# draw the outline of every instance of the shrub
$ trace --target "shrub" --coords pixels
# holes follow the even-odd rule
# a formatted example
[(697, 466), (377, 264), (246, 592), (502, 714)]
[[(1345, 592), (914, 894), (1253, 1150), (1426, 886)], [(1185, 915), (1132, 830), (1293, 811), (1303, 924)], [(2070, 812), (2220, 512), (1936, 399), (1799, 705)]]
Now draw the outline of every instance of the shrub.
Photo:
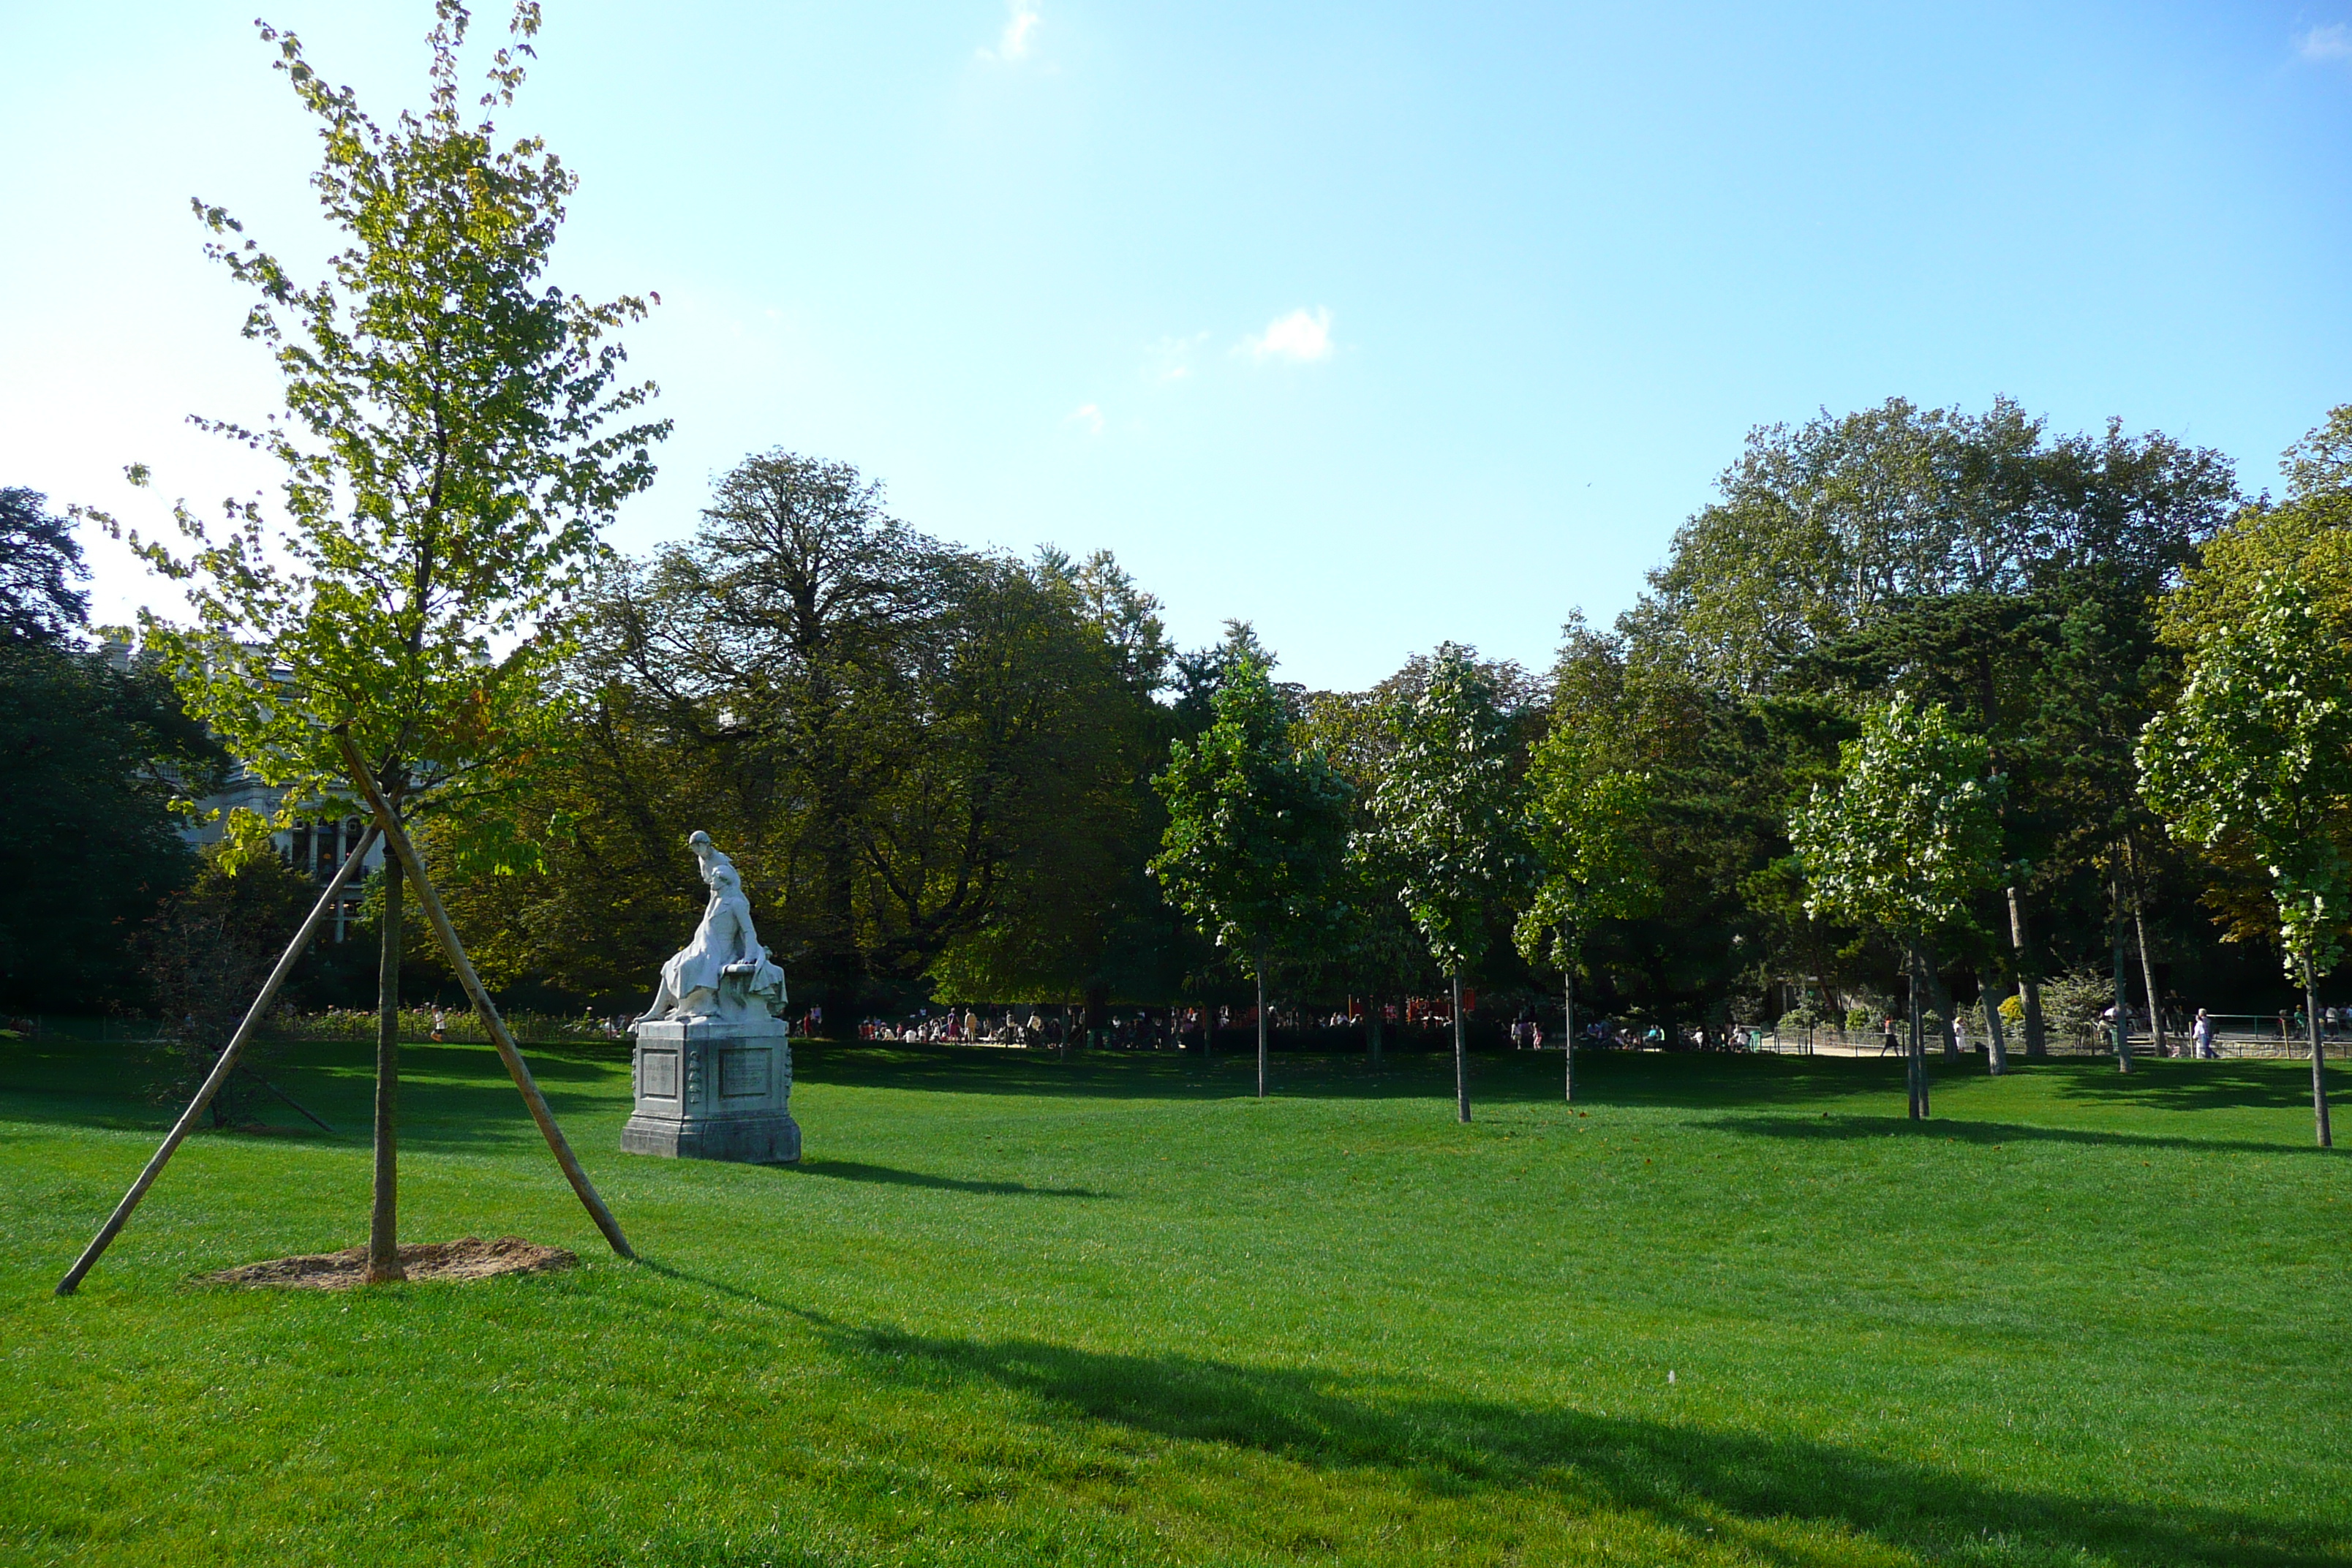
[(2042, 984), (2042, 999), (2046, 1026), (2077, 1041), (2088, 1041), (2101, 1027), (2100, 1015), (2115, 1002), (2112, 978), (2096, 971), (2085, 970), (2067, 973)]

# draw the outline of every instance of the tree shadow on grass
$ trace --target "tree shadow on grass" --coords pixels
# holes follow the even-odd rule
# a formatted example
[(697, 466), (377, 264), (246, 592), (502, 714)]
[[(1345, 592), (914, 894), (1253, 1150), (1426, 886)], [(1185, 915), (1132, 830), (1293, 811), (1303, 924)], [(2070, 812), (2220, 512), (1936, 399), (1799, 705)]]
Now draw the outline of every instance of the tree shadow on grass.
[(1790, 1436), (1715, 1432), (1651, 1421), (1472, 1400), (1415, 1380), (1354, 1378), (1323, 1370), (1265, 1370), (1193, 1357), (1106, 1354), (1034, 1341), (939, 1338), (849, 1325), (788, 1308), (871, 1378), (951, 1394), (961, 1384), (992, 1384), (1043, 1401), (1052, 1420), (1104, 1424), (1164, 1439), (1224, 1445), (1327, 1471), (1381, 1469), (1417, 1492), (1455, 1498), (1480, 1490), (1529, 1496), (1577, 1514), (1609, 1506), (1639, 1513), (1699, 1544), (1743, 1546), (1765, 1561), (1813, 1561), (1815, 1552), (1785, 1540), (1789, 1522), (1830, 1529), (1937, 1560), (2315, 1565), (2346, 1563), (2341, 1530), (2181, 1504), (2162, 1506), (2009, 1488), (1958, 1473)]
[[(2061, 1093), (2067, 1099), (2105, 1106), (2130, 1102), (2165, 1110), (2288, 1110), (2311, 1106), (2308, 1056), (2300, 1061), (2285, 1058), (2200, 1061), (2136, 1058), (2132, 1073), (2118, 1073), (2111, 1063), (2067, 1063)], [(2340, 1065), (2332, 1064), (2328, 1076), (2331, 1094), (2352, 1089), (2352, 1080)]]
[(1711, 1119), (1699, 1124), (1710, 1131), (1731, 1134), (1830, 1143), (1893, 1137), (1951, 1141), (1984, 1145), (2036, 1142), (2197, 1152), (2251, 1152), (2284, 1156), (2326, 1156), (2330, 1152), (2285, 1141), (2273, 1142), (2111, 1131), (1932, 1117), (1920, 1122), (1898, 1116), (1859, 1116), (1851, 1114), (1807, 1118), (1783, 1115), (1738, 1115)]
[(800, 1174), (889, 1185), (898, 1185), (983, 1194), (1025, 1195), (1097, 1199), (1117, 1195), (1081, 1187), (1040, 1187), (1012, 1181), (982, 1181), (958, 1179), (859, 1162), (816, 1158), (791, 1165), (776, 1165), (769, 1168)]
[[(542, 1139), (510, 1079), (500, 1069), (454, 1082), (446, 1079), (402, 1084), (400, 1139), (404, 1151), (421, 1152), (489, 1152), (541, 1145)], [(0, 1090), (0, 1120), (32, 1126), (130, 1133), (143, 1142), (160, 1142), (184, 1106), (156, 1104), (119, 1089), (89, 1089), (77, 1093), (11, 1089)], [(272, 1079), (337, 1129), (332, 1135), (297, 1121), (293, 1110), (269, 1110), (268, 1142), (324, 1150), (364, 1149), (372, 1141), (373, 1079), (273, 1067)], [(618, 1095), (551, 1087), (542, 1081), (541, 1089), (558, 1122), (578, 1142), (580, 1126), (618, 1121), (628, 1110), (625, 1086)], [(206, 1119), (194, 1131), (198, 1139), (247, 1137), (236, 1129), (215, 1130)]]

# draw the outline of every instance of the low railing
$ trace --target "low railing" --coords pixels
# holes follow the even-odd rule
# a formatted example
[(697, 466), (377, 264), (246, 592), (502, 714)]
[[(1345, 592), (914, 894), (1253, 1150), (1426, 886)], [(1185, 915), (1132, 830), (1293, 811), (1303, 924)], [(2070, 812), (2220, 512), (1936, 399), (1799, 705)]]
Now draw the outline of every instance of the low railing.
[[(1752, 1024), (1734, 1026), (1735, 1048), (1793, 1055), (1829, 1055), (1865, 1057), (1901, 1053), (1908, 1040), (1899, 1026), (1894, 1052), (1887, 1051), (1883, 1030), (1852, 1031), (1822, 1026), (1801, 1032)], [(2217, 1017), (2213, 1051), (2221, 1059), (2309, 1059), (2308, 1034), (2292, 1027), (2283, 1036), (2274, 1017), (2232, 1015), (2226, 1021)], [(2105, 1026), (2096, 1029), (2051, 1028), (2045, 1034), (2045, 1054), (2062, 1057), (2105, 1057), (2114, 1054), (2112, 1035)], [(2129, 1034), (2130, 1047), (2137, 1056), (2157, 1056), (2158, 1044), (2153, 1033), (2143, 1027)], [(2190, 1054), (2189, 1033), (2168, 1027), (2163, 1044), (2174, 1058)], [(2352, 1038), (2323, 1031), (2323, 1041), (2330, 1055), (2352, 1054)], [(2025, 1056), (2022, 1029), (2014, 1026), (2007, 1032), (2006, 1047), (2012, 1058)], [(1969, 1053), (1982, 1054), (1989, 1043), (1981, 1034), (1969, 1035)], [(1941, 1033), (1927, 1039), (1930, 1056), (1944, 1054)]]

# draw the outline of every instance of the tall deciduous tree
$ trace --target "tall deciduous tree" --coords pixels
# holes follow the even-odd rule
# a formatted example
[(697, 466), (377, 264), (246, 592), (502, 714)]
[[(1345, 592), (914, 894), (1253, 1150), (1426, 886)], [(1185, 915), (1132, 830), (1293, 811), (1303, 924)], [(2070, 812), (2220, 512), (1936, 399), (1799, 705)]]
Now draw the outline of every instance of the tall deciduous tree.
[(74, 584), (89, 575), (80, 547), (67, 521), (48, 511), (45, 495), (21, 487), (0, 488), (0, 642), (56, 644), (65, 639), (86, 620), (88, 598)]
[(1247, 655), (1227, 670), (1213, 699), (1213, 722), (1194, 742), (1173, 741), (1169, 765), (1155, 781), (1169, 812), (1160, 851), (1150, 866), (1167, 898), (1219, 943), (1244, 958), (1257, 984), (1258, 1095), (1267, 1093), (1266, 976), (1276, 953), (1311, 953), (1325, 945), (1345, 920), (1340, 896), (1349, 788), (1318, 752), (1296, 752), (1291, 742), (1291, 715), (1274, 687), (1264, 659)]
[(1302, 747), (1320, 752), (1350, 785), (1349, 828), (1345, 867), (1347, 924), (1318, 975), (1327, 988), (1365, 997), (1367, 1059), (1381, 1061), (1387, 1004), (1422, 989), (1431, 968), (1426, 946), (1397, 896), (1402, 880), (1370, 806), (1395, 743), (1391, 710), (1403, 697), (1396, 677), (1366, 692), (1313, 693), (1294, 732)]
[(1657, 901), (1658, 887), (1642, 844), (1641, 825), (1652, 807), (1646, 779), (1637, 773), (1612, 766), (1603, 738), (1580, 727), (1559, 723), (1549, 731), (1531, 754), (1527, 779), (1528, 838), (1538, 877), (1514, 933), (1519, 952), (1531, 963), (1548, 960), (1562, 973), (1564, 1013), (1564, 1100), (1574, 1100), (1575, 981), (1585, 938), (1596, 922), (1645, 913)]
[[(889, 516), (878, 487), (846, 465), (772, 450), (751, 456), (721, 479), (698, 534), (606, 579), (574, 677), (593, 719), (580, 769), (577, 832), (547, 851), (555, 876), (524, 882), (510, 920), (592, 933), (613, 866), (673, 864), (677, 835), (700, 826), (728, 844), (800, 997), (821, 1004), (828, 1030), (849, 1028), (865, 1005), (907, 1005), (930, 983), (962, 997), (1101, 996), (1131, 966), (1133, 933), (1160, 906), (1140, 868), (1160, 831), (1148, 776), (1166, 757), (1168, 712), (1152, 700), (1166, 662), (1153, 605), (1105, 555), (1076, 564), (1050, 552), (1032, 563), (956, 549)], [(658, 961), (662, 949), (646, 946), (628, 962)], [(598, 799), (626, 804), (594, 821)]]
[(1421, 693), (1393, 713), (1394, 744), (1374, 797), (1373, 809), (1385, 847), (1402, 880), (1398, 895), (1452, 989), (1458, 1121), (1471, 1121), (1461, 980), (1487, 951), (1495, 911), (1521, 886), (1528, 867), (1512, 768), (1515, 750), (1512, 726), (1497, 700), (1493, 681), (1466, 647), (1448, 643), (1438, 649)]
[(2211, 542), (2160, 608), (2161, 638), (2185, 658), (2186, 672), (2177, 699), (2146, 728), (2137, 749), (2142, 793), (2176, 835), (2200, 847), (2213, 878), (2205, 896), (2231, 941), (2275, 941), (2291, 980), (2304, 987), (2312, 1061), (2315, 1123), (2319, 1142), (2331, 1142), (2315, 981), (2335, 964), (2352, 929), (2352, 757), (2346, 749), (2352, 731), (2352, 405), (2343, 405), (2284, 455), (2284, 502), (2251, 506)]
[(81, 1012), (110, 1005), (138, 1005), (137, 971), (125, 941), (197, 868), (177, 835), (176, 798), (205, 792), (219, 771), (220, 751), (186, 718), (169, 683), (149, 658), (121, 659), (64, 645), (0, 638), (0, 758), (5, 758), (5, 809), (0, 809), (0, 1008)]
[(1930, 1111), (1921, 1014), (1922, 948), (1937, 928), (1963, 918), (1972, 894), (1990, 884), (1999, 868), (2000, 780), (1989, 774), (1990, 751), (1983, 739), (1960, 730), (1941, 704), (1917, 705), (1901, 697), (1865, 714), (1860, 738), (1842, 743), (1839, 779), (1817, 789), (1791, 818), (1790, 837), (1806, 875), (1808, 911), (1881, 928), (1903, 945), (1909, 979), (1909, 1114), (1916, 1120)]
[[(2332, 1143), (2315, 986), (2343, 956), (2347, 913), (2352, 913), (2352, 617), (2328, 608), (2307, 584), (2281, 574), (2264, 574), (2190, 645), (2189, 678), (2175, 702), (2148, 725), (2137, 750), (2147, 797), (2178, 835), (2263, 868), (2273, 907), (2276, 938), (2288, 976), (2305, 992), (2316, 1142)], [(2335, 549), (2340, 582), (2346, 552)]]
[(1759, 704), (1712, 689), (1637, 635), (1597, 634), (1572, 621), (1553, 672), (1550, 720), (1605, 744), (1612, 765), (1645, 775), (1650, 805), (1637, 825), (1643, 853), (1666, 894), (1644, 915), (1606, 922), (1588, 934), (1583, 957), (1597, 979), (1604, 974), (1621, 1000), (1656, 1024), (1667, 1040), (1681, 1042), (1689, 1022), (1720, 1023), (1739, 993), (1756, 984), (1772, 930), (1755, 896), (1759, 878), (1787, 852), (1782, 826), (1792, 749)]
[[(361, 747), (396, 814), (454, 816), (514, 785), (520, 764), (562, 742), (565, 721), (548, 679), (565, 648), (562, 612), (599, 557), (598, 533), (623, 500), (648, 486), (667, 421), (616, 424), (652, 396), (650, 384), (626, 384), (613, 330), (645, 314), (635, 297), (596, 305), (547, 285), (543, 274), (576, 177), (535, 138), (500, 146), (488, 111), (512, 103), (540, 18), (537, 5), (522, 0), (490, 65), (480, 120), (469, 122), (458, 75), (470, 16), (458, 0), (437, 0), (425, 110), (383, 126), (315, 71), (293, 35), (261, 26), (295, 94), (319, 124), (323, 157), (311, 183), (330, 223), (348, 237), (322, 280), (305, 286), (220, 207), (196, 203), (215, 258), (257, 294), (244, 331), (268, 348), (283, 379), (286, 413), (258, 426), (200, 420), (210, 430), (268, 450), (283, 467), (284, 528), (272, 530), (257, 504), (230, 502), (217, 535), (181, 506), (176, 513), (190, 552), (142, 544), (151, 563), (186, 585), (194, 627), (151, 627), (191, 709), (298, 810), (352, 798), (335, 736), (345, 730)], [(371, 1279), (396, 1278), (396, 1038), (403, 933), (403, 878), (388, 865), (380, 963), (375, 1194), (369, 1240)]]

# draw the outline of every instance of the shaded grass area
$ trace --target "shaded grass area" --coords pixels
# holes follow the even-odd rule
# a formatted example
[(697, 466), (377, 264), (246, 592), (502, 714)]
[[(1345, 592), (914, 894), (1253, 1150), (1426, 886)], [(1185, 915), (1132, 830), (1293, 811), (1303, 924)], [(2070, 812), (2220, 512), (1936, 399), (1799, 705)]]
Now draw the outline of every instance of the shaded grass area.
[(192, 1287), (196, 1271), (357, 1241), (365, 1228), (369, 1065), (363, 1047), (297, 1047), (272, 1076), (343, 1132), (199, 1135), (77, 1299), (47, 1295), (163, 1126), (119, 1054), (0, 1046), (0, 1560), (36, 1563), (2335, 1563), (2352, 1561), (2352, 1363), (2342, 1340), (2352, 1181), (2339, 1157), (2312, 1150), (2296, 1063), (2052, 1062), (2000, 1079), (1939, 1075), (1936, 1122), (1906, 1125), (1896, 1061), (1596, 1056), (1580, 1064), (1580, 1107), (1559, 1105), (1556, 1058), (1480, 1060), (1478, 1122), (1454, 1125), (1449, 1062), (1278, 1059), (1279, 1097), (1247, 1099), (1252, 1063), (903, 1048), (802, 1050), (795, 1100), (810, 1157), (796, 1170), (623, 1157), (626, 1064), (535, 1050), (533, 1068), (646, 1263), (632, 1268), (601, 1251), (488, 1048), (420, 1046), (404, 1052), (406, 1239), (519, 1233), (580, 1251), (573, 1273), (312, 1298)]

